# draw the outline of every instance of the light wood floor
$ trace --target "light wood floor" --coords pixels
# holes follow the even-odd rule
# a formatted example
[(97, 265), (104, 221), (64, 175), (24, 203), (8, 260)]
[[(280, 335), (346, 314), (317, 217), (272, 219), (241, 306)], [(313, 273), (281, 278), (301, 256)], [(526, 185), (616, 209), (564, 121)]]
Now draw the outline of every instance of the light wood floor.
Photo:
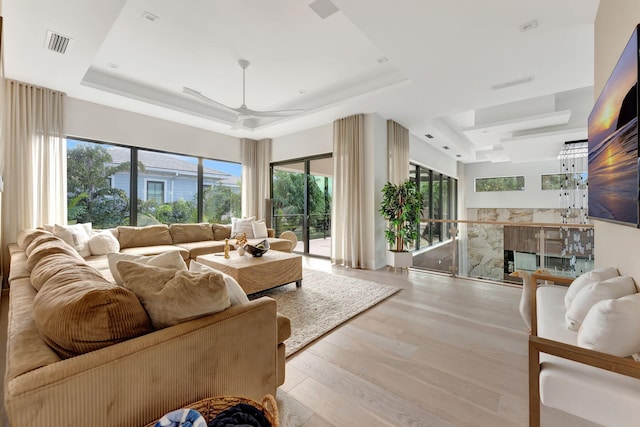
[[(282, 427), (372, 426), (528, 426), (527, 337), (518, 310), (519, 288), (477, 282), (426, 273), (354, 270), (331, 266), (328, 261), (306, 258), (305, 266), (403, 287), (400, 292), (338, 328), (287, 360), (286, 382), (277, 393)], [(564, 426), (587, 427), (593, 424), (551, 409), (543, 408), (543, 426)]]
[[(348, 322), (288, 359), (285, 384), (277, 391), (282, 427), (469, 426), (478, 427), (527, 426), (527, 337), (517, 310), (520, 289), (424, 273), (354, 270), (331, 266), (327, 260), (304, 258), (304, 266), (402, 287), (400, 292)], [(545, 408), (543, 412), (543, 427), (594, 427), (591, 423)], [(0, 371), (4, 377), (6, 339), (7, 295), (3, 295), (0, 306)], [(2, 425), (8, 425), (1, 407), (0, 418)]]

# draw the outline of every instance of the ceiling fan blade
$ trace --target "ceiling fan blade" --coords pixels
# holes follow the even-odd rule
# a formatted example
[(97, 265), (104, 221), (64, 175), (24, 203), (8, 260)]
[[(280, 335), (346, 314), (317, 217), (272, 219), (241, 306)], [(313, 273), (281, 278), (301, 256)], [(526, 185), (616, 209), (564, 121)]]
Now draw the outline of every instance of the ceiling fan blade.
[(231, 128), (231, 130), (236, 130), (241, 129), (246, 119), (251, 118), (247, 115), (243, 114), (238, 114), (237, 119), (234, 123)]
[(219, 107), (234, 113), (238, 112), (238, 110), (218, 102), (204, 95), (200, 92), (193, 89), (187, 87), (183, 87), (183, 93), (193, 96), (201, 100)]
[(258, 111), (247, 108), (236, 109), (242, 112), (253, 117), (285, 117), (297, 115), (302, 113), (306, 110), (301, 109), (285, 110), (263, 111)]

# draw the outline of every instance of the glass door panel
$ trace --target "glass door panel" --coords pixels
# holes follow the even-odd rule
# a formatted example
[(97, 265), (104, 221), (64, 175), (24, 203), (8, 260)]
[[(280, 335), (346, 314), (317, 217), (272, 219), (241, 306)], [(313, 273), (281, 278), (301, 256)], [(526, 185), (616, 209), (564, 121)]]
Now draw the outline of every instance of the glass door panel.
[(296, 163), (283, 164), (273, 167), (272, 176), (272, 187), (273, 211), (272, 226), (275, 230), (275, 235), (278, 236), (285, 231), (291, 231), (295, 233), (298, 239), (298, 246), (293, 250), (300, 251), (306, 237), (304, 231), (305, 193), (304, 174), (305, 166), (304, 162)]
[(309, 173), (307, 197), (308, 201), (308, 248), (307, 253), (325, 257), (330, 257), (331, 251), (331, 213), (333, 158), (323, 158), (308, 161), (309, 167)]

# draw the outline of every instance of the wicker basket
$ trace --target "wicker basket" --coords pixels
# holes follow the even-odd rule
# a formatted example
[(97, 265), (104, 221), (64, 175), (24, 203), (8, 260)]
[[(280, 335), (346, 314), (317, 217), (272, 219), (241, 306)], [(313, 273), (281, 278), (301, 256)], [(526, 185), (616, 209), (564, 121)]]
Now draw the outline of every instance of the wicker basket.
[[(187, 408), (197, 410), (203, 417), (207, 423), (214, 419), (218, 415), (225, 410), (240, 403), (248, 404), (258, 409), (262, 412), (273, 427), (279, 427), (279, 417), (277, 403), (275, 399), (272, 395), (268, 394), (263, 397), (262, 403), (242, 397), (223, 396), (204, 399), (185, 406)], [(146, 427), (152, 427), (156, 424), (157, 420), (145, 426)]]

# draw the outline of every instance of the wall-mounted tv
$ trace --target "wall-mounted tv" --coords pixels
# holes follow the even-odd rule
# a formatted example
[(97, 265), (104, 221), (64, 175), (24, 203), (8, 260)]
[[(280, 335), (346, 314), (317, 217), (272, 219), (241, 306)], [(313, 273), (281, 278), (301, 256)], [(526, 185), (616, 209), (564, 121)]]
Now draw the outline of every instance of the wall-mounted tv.
[(594, 106), (588, 119), (588, 166), (589, 212), (590, 217), (639, 227), (640, 223), (639, 204), (639, 180), (640, 176), (638, 150), (638, 99), (639, 55), (638, 34), (640, 26), (638, 24)]

